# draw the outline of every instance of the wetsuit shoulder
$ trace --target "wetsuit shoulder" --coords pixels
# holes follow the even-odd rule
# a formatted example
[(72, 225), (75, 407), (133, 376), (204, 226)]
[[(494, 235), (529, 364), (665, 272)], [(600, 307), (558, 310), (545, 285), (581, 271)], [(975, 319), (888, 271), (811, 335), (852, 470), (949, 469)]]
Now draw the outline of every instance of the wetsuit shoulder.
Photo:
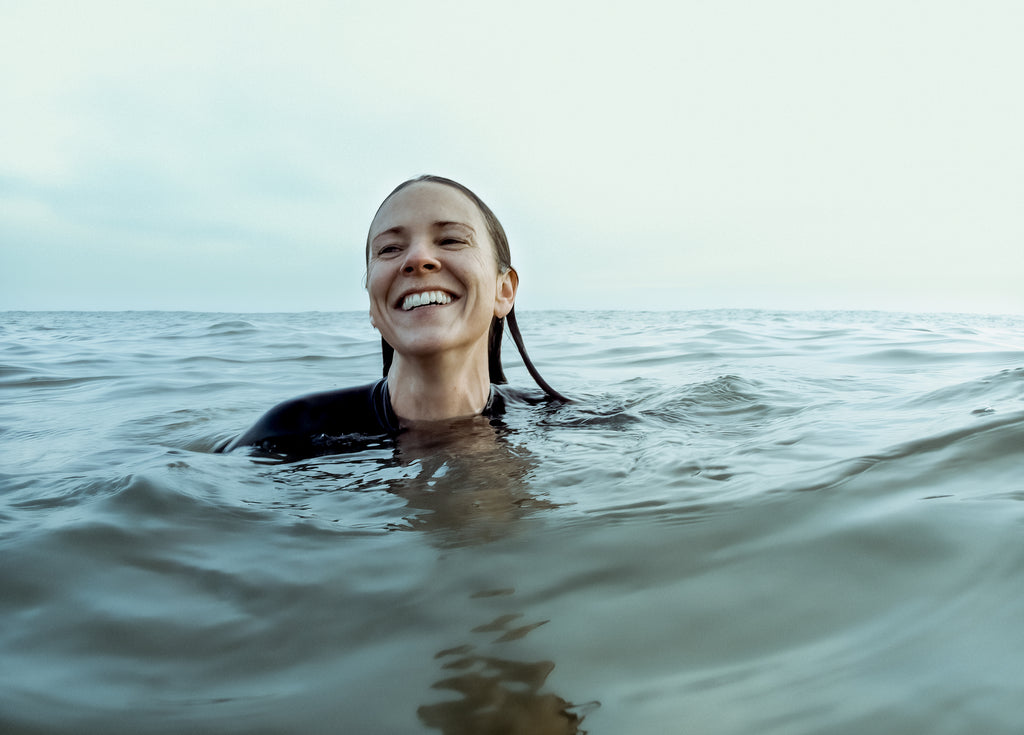
[(270, 409), (247, 431), (226, 447), (225, 451), (230, 451), (238, 447), (255, 446), (264, 451), (283, 454), (307, 454), (316, 442), (324, 437), (336, 437), (356, 435), (370, 437), (391, 434), (397, 432), (397, 423), (391, 411), (384, 380), (364, 386), (314, 393), (285, 401)]

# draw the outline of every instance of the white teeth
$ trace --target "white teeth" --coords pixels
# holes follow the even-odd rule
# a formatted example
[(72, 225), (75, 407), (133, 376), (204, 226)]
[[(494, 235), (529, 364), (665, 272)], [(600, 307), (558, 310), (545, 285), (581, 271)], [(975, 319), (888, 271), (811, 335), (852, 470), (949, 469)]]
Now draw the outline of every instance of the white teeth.
[(405, 297), (402, 304), (402, 310), (410, 310), (417, 307), (429, 304), (447, 304), (452, 301), (452, 297), (448, 294), (442, 291), (429, 291), (419, 293), (411, 294)]

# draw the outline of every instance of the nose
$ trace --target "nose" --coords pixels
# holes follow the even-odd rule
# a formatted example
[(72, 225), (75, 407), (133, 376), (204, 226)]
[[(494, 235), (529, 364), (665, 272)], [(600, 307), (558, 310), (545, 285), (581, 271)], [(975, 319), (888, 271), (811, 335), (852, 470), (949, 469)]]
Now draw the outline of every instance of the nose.
[(407, 250), (405, 259), (402, 268), (402, 272), (408, 275), (412, 275), (418, 273), (439, 271), (441, 267), (440, 261), (436, 257), (431, 244), (424, 242), (413, 242)]

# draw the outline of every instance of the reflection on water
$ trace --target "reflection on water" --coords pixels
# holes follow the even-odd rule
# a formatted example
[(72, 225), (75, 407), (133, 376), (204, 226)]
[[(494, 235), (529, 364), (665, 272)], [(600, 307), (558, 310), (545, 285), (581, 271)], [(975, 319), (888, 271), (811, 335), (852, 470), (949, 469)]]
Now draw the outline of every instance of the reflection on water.
[(485, 543), (501, 538), (515, 531), (515, 523), (536, 510), (558, 506), (535, 493), (529, 484), (536, 462), (524, 447), (513, 442), (514, 434), (498, 420), (478, 416), (410, 426), (394, 439), (368, 441), (352, 437), (324, 438), (323, 449), (330, 454), (311, 458), (267, 457), (256, 453), (256, 461), (272, 467), (264, 474), (274, 482), (309, 494), (383, 490), (403, 500), (410, 511), (402, 524), (390, 524), (391, 529), (426, 531), (432, 544), (447, 548)]
[(439, 427), (435, 424), (411, 428), (398, 437), (395, 459), (401, 466), (412, 469), (416, 473), (388, 482), (388, 491), (404, 499), (409, 508), (423, 511), (408, 519), (412, 528), (430, 532), (432, 542), (442, 546), (457, 546), (487, 543), (513, 532), (517, 523), (533, 509), (551, 507), (551, 503), (533, 496), (528, 485), (528, 478), (535, 465), (527, 450), (514, 444), (503, 428), (482, 417), (450, 421)]
[[(514, 441), (516, 435), (500, 422), (480, 416), (411, 426), (395, 439), (391, 455), (373, 460), (384, 475), (373, 487), (403, 499), (410, 512), (405, 518), (406, 525), (391, 525), (392, 530), (421, 532), (436, 548), (447, 549), (486, 544), (514, 534), (531, 512), (557, 506), (534, 494), (529, 482), (536, 463), (528, 451)], [(421, 705), (417, 711), (421, 723), (449, 735), (538, 735), (578, 733), (586, 711), (598, 704), (576, 705), (543, 688), (556, 663), (550, 660), (518, 660), (512, 646), (549, 620), (527, 621), (521, 612), (510, 611), (489, 617), (468, 631), (469, 641), (460, 641), (439, 651), (434, 657), (442, 672), (432, 689), (458, 694), (458, 698)], [(312, 478), (323, 492), (366, 490), (366, 472), (361, 478), (326, 457), (318, 461), (279, 465), (274, 471), (279, 482), (309, 489)], [(470, 595), (470, 600), (511, 597), (513, 588), (487, 590)]]
[[(548, 621), (524, 622), (520, 613), (508, 613), (471, 630), (479, 638), (486, 636), (492, 639), (486, 643), (466, 643), (440, 651), (435, 656), (441, 663), (443, 675), (432, 688), (458, 693), (459, 698), (419, 707), (418, 714), (423, 723), (448, 735), (559, 735), (584, 732), (580, 727), (583, 707), (576, 707), (555, 694), (541, 691), (555, 665), (551, 660), (521, 661), (500, 657), (502, 645), (522, 638)], [(473, 595), (479, 597), (511, 594), (513, 590), (496, 590)]]
[[(424, 512), (410, 520), (412, 527), (429, 533), (440, 546), (483, 544), (513, 532), (518, 521), (532, 509), (551, 505), (531, 494), (526, 481), (535, 464), (523, 447), (514, 445), (500, 427), (481, 417), (455, 421), (446, 426), (414, 427), (399, 437), (396, 459), (404, 465), (420, 467), (417, 475), (392, 482), (390, 491), (404, 498), (410, 507)], [(547, 735), (579, 733), (583, 715), (570, 711), (573, 705), (555, 694), (541, 691), (555, 664), (551, 660), (522, 661), (502, 656), (502, 647), (525, 636), (548, 621), (523, 622), (521, 613), (509, 612), (471, 629), (474, 637), (490, 637), (489, 643), (462, 643), (436, 653), (443, 675), (432, 688), (457, 693), (459, 698), (419, 707), (418, 714), (423, 723), (448, 735)], [(474, 598), (512, 595), (511, 588), (475, 593)]]

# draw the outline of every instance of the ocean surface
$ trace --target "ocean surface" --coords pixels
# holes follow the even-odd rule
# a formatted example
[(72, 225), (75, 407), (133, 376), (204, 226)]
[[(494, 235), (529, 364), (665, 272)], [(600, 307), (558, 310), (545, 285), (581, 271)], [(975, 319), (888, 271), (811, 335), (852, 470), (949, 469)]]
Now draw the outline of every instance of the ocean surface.
[[(661, 313), (525, 312), (519, 316), (525, 340), (542, 374), (574, 403), (512, 402), (501, 422), (463, 421), (436, 435), (406, 435), (343, 454), (287, 463), (212, 451), (276, 403), (305, 392), (368, 383), (380, 374), (379, 342), (363, 314), (3, 313), (0, 322), (0, 725), (1, 733), (246, 733), (530, 733), (757, 735), (1021, 733), (1024, 719), (1024, 317), (739, 311)], [(538, 394), (508, 339), (504, 356), (511, 384)]]

